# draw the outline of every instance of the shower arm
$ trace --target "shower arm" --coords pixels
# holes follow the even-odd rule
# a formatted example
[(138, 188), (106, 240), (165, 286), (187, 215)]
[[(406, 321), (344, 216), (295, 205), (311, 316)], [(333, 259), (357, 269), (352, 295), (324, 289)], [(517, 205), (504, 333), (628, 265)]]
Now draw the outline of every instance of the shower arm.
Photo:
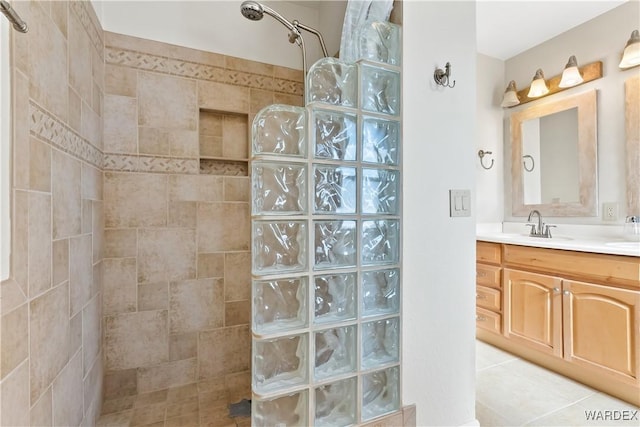
[(317, 36), (318, 39), (322, 49), (324, 58), (329, 56), (322, 36), (320, 32), (317, 30), (313, 28), (301, 23), (297, 20), (293, 20), (293, 26), (297, 29), (301, 29), (311, 33)]

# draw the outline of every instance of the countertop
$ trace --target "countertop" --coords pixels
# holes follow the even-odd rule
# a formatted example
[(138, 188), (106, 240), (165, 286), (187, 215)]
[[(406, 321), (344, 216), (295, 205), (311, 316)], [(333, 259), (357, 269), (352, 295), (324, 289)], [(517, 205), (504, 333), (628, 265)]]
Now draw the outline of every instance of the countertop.
[(640, 241), (627, 241), (617, 227), (595, 226), (558, 225), (556, 229), (552, 229), (553, 238), (529, 237), (527, 227), (520, 223), (506, 223), (500, 224), (478, 224), (476, 232), (476, 240), (516, 245), (587, 252), (640, 257)]

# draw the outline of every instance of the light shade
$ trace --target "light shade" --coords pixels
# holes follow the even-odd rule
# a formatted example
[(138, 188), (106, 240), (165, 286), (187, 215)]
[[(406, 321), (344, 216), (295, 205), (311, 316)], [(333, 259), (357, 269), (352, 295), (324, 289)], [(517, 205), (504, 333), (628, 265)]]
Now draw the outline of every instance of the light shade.
[(619, 65), (620, 68), (629, 68), (640, 64), (640, 34), (638, 30), (634, 30), (631, 35), (625, 47), (622, 59)]
[(567, 63), (563, 72), (561, 80), (558, 86), (561, 88), (566, 88), (574, 86), (579, 84), (583, 82), (583, 77), (582, 77), (578, 68), (577, 63), (576, 57), (572, 55), (569, 59)]
[(505, 91), (501, 105), (501, 107), (509, 107), (514, 106), (519, 104), (520, 102), (517, 95), (516, 85), (514, 80), (511, 80), (508, 85)]
[(535, 74), (527, 96), (530, 98), (534, 98), (542, 96), (548, 93), (549, 91), (545, 81), (542, 69), (538, 69)]

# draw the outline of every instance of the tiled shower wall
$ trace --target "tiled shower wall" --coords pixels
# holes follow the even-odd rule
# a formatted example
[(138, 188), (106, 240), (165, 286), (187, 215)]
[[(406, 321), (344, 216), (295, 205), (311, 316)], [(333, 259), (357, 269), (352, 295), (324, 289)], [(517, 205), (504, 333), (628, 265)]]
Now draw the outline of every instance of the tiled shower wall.
[(250, 298), (251, 290), (249, 181), (246, 164), (237, 158), (247, 158), (249, 127), (254, 116), (262, 107), (275, 103), (303, 105), (302, 72), (117, 34), (105, 32), (105, 60), (104, 187), (105, 223), (104, 298), (105, 399), (123, 398), (122, 404), (127, 405), (127, 396), (203, 381), (250, 394)]
[(12, 32), (12, 189), (12, 237), (11, 278), (1, 284), (0, 424), (8, 426), (37, 425), (93, 425), (100, 412), (103, 371), (101, 329), (102, 310), (103, 206), (102, 140), (104, 71), (102, 29), (89, 2), (14, 2), (13, 6), (30, 27), (27, 34)]

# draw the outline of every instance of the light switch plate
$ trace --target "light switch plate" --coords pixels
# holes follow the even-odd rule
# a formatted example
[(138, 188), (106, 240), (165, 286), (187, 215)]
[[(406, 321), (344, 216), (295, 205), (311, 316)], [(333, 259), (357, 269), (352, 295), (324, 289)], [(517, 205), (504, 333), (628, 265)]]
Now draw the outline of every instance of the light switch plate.
[(450, 202), (450, 217), (469, 217), (471, 214), (471, 199), (470, 190), (449, 190)]

